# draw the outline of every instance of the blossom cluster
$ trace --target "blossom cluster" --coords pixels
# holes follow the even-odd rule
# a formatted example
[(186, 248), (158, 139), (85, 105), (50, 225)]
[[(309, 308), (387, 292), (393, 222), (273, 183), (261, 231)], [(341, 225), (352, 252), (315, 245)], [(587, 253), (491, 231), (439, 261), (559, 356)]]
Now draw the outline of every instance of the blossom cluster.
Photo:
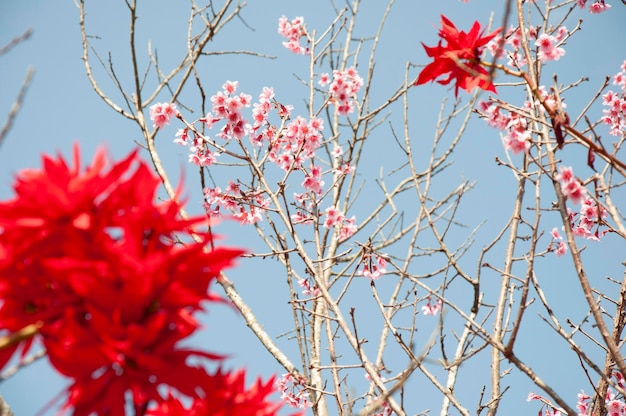
[[(354, 107), (352, 98), (358, 93), (363, 84), (363, 80), (358, 74), (355, 68), (353, 67), (343, 71), (333, 70), (333, 78), (329, 88), (329, 98), (330, 102), (335, 104), (339, 115), (346, 115), (354, 111)], [(328, 73), (323, 73), (320, 77), (319, 84), (323, 86), (327, 85), (330, 81)]]
[[(164, 400), (162, 388), (170, 388), (187, 397), (226, 403), (225, 394), (243, 390), (242, 373), (210, 375), (202, 365), (202, 360), (222, 360), (220, 355), (179, 345), (200, 327), (193, 314), (204, 309), (204, 302), (220, 299), (208, 290), (214, 279), (242, 253), (240, 249), (206, 248), (212, 234), (195, 229), (207, 218), (180, 219), (179, 212), (181, 205), (174, 200), (155, 204), (155, 194), (160, 182), (136, 151), (117, 163), (110, 164), (102, 149), (96, 154), (91, 165), (81, 172), (79, 149), (75, 147), (73, 167), (60, 157), (43, 156), (43, 169), (22, 171), (14, 184), (15, 198), (0, 202), (0, 333), (9, 337), (35, 327), (31, 337), (19, 339), (0, 352), (0, 368), (5, 365), (16, 351), (26, 354), (35, 341), (43, 343), (53, 368), (72, 380), (64, 409), (71, 409), (75, 415), (123, 414), (129, 399), (138, 415)], [(239, 405), (267, 408), (265, 397), (271, 390), (259, 387), (248, 399), (227, 406), (225, 411), (236, 411)], [(180, 244), (181, 235), (192, 232), (198, 240)], [(216, 383), (224, 387), (215, 390)]]
[(326, 209), (324, 213), (325, 217), (324, 224), (323, 224), (325, 228), (335, 228), (339, 230), (338, 239), (343, 241), (353, 235), (356, 231), (356, 220), (354, 216), (350, 218), (346, 217), (343, 212), (335, 208), (335, 206), (331, 206)]
[(277, 388), (281, 393), (281, 397), (286, 403), (292, 407), (304, 409), (311, 407), (312, 403), (310, 402), (308, 393), (305, 388), (306, 380), (302, 378), (296, 378), (291, 373), (284, 374), (276, 383)]
[(223, 193), (220, 187), (206, 187), (204, 190), (204, 206), (206, 211), (210, 216), (215, 217), (220, 215), (220, 207), (230, 211), (234, 219), (238, 220), (242, 224), (254, 224), (263, 220), (263, 214), (270, 203), (269, 198), (264, 198), (262, 193), (256, 190), (248, 191), (244, 191), (239, 184), (230, 181), (225, 191)]
[(153, 122), (153, 126), (156, 128), (161, 128), (170, 123), (172, 117), (177, 116), (177, 110), (175, 104), (165, 103), (156, 103), (150, 107), (149, 111), (150, 115), (150, 118)]
[(575, 204), (580, 204), (583, 199), (587, 195), (586, 190), (575, 175), (574, 175), (572, 167), (560, 166), (559, 171), (555, 178), (559, 183), (563, 193), (567, 198)]
[(292, 52), (298, 54), (304, 54), (308, 53), (309, 49), (301, 45), (300, 42), (301, 37), (306, 37), (306, 31), (303, 17), (297, 17), (290, 21), (283, 15), (279, 20), (278, 33), (289, 40), (283, 42), (283, 45)]
[[(300, 172), (304, 175), (301, 185), (303, 192), (294, 194), (296, 212), (291, 217), (294, 224), (309, 224), (313, 222), (313, 212), (319, 212), (317, 207), (325, 193), (325, 174), (333, 174), (333, 181), (353, 172), (353, 168), (340, 146), (335, 144), (330, 163), (332, 168), (326, 172), (322, 170), (317, 152), (322, 145), (324, 124), (322, 119), (315, 117), (308, 120), (299, 116), (291, 120), (292, 106), (279, 103), (274, 97), (273, 88), (265, 87), (254, 105), (249, 94), (237, 93), (238, 83), (227, 81), (217, 93), (211, 97), (212, 111), (197, 121), (209, 129), (215, 128), (216, 123), (225, 122), (218, 136), (228, 141), (225, 145), (220, 144), (199, 132), (194, 123), (189, 124), (179, 115), (186, 127), (178, 130), (174, 143), (190, 147), (189, 161), (199, 167), (211, 166), (225, 150), (229, 140), (234, 139), (239, 142), (247, 135), (252, 145), (257, 149), (267, 145), (266, 155), (263, 159), (275, 164), (289, 175), (293, 172)], [(227, 211), (242, 224), (254, 224), (261, 221), (271, 202), (258, 189), (245, 189), (231, 181), (224, 192), (217, 186), (204, 188), (205, 209), (209, 216), (218, 216), (223, 211)], [(346, 115), (354, 109), (353, 99), (363, 85), (363, 81), (354, 67), (343, 71), (334, 70), (332, 83), (326, 73), (323, 77), (323, 83), (330, 84), (328, 102), (336, 105), (338, 114)], [(348, 218), (333, 206), (326, 209), (323, 225), (338, 231), (337, 237), (343, 241), (356, 232), (355, 217)], [(279, 33), (289, 39), (285, 46), (297, 53), (306, 53), (305, 49), (299, 45), (300, 38), (307, 35), (302, 17), (289, 21), (283, 16), (279, 21)], [(281, 127), (277, 128), (269, 119), (272, 110), (276, 110), (281, 121)], [(242, 110), (252, 105), (252, 125), (242, 116)], [(163, 123), (156, 108), (151, 114), (154, 124)], [(250, 154), (260, 155), (261, 150), (253, 150)]]
[(479, 112), (485, 119), (489, 126), (496, 128), (504, 132), (503, 141), (505, 149), (516, 154), (529, 151), (531, 144), (531, 133), (527, 125), (527, 121), (525, 117), (518, 113), (511, 113), (502, 109), (498, 104), (486, 101), (480, 101), (478, 108)]
[[(605, 3), (605, 0), (595, 0), (589, 7), (589, 12), (595, 14), (601, 13), (611, 8), (610, 4)], [(579, 7), (584, 9), (588, 0), (576, 0), (576, 2)]]
[(552, 244), (556, 244), (555, 254), (558, 256), (562, 256), (566, 254), (567, 250), (567, 245), (565, 242), (558, 229), (556, 227), (551, 230)]
[[(237, 92), (238, 82), (227, 81), (211, 99), (213, 105), (212, 112), (197, 121), (209, 128), (215, 127), (218, 122), (225, 120), (226, 124), (222, 127), (218, 136), (226, 140), (234, 139), (240, 142), (246, 134), (253, 148), (267, 146), (266, 159), (287, 173), (302, 172), (301, 193), (294, 193), (295, 213), (290, 217), (294, 224), (311, 224), (313, 220), (313, 206), (320, 203), (325, 191), (324, 175), (332, 173), (334, 180), (353, 172), (353, 168), (340, 146), (336, 145), (332, 152), (331, 170), (324, 172), (318, 162), (318, 151), (322, 144), (324, 123), (320, 118), (305, 119), (299, 116), (291, 120), (292, 107), (276, 102), (272, 88), (264, 87), (257, 102), (252, 104), (250, 95)], [(270, 205), (270, 200), (259, 189), (247, 189), (242, 185), (231, 180), (224, 191), (218, 186), (204, 188), (204, 207), (210, 217), (220, 216), (225, 211), (242, 224), (254, 224), (262, 220)], [(210, 166), (220, 153), (210, 148), (225, 149), (202, 134), (191, 124), (178, 132), (174, 142), (190, 148), (189, 161), (199, 166)], [(321, 213), (324, 228), (337, 230), (337, 239), (344, 240), (356, 233), (356, 221), (353, 215), (350, 219), (333, 205)], [(338, 90), (345, 91), (337, 99), (350, 100), (349, 95), (357, 92), (362, 82), (355, 70), (336, 71)], [(280, 130), (269, 121), (272, 110), (276, 110), (283, 124)], [(242, 116), (242, 109), (252, 106), (252, 125)], [(349, 103), (344, 103), (339, 106), (352, 107)]]
[(443, 302), (440, 298), (436, 298), (434, 302), (430, 296), (429, 295), (426, 305), (422, 305), (422, 312), (424, 315), (428, 315), (433, 316), (437, 315), (441, 310)]
[[(208, 128), (212, 128), (217, 122), (225, 121), (217, 136), (227, 141), (231, 139), (240, 140), (254, 130), (242, 114), (243, 109), (251, 106), (251, 96), (243, 93), (237, 94), (238, 82), (225, 81), (221, 90), (211, 97), (212, 111), (198, 120)], [(200, 134), (192, 127), (188, 126), (176, 132), (175, 143), (189, 148), (188, 161), (199, 167), (210, 166), (215, 162), (220, 153), (211, 149), (208, 138)], [(153, 123), (157, 124), (157, 119), (153, 119)]]
[(298, 281), (298, 285), (302, 288), (302, 294), (306, 296), (316, 297), (320, 295), (321, 293), (320, 289), (314, 284), (315, 285), (310, 284), (308, 279), (304, 278)]
[[(608, 416), (626, 416), (626, 403), (623, 397), (618, 395), (610, 388), (608, 388), (604, 400), (604, 405)], [(546, 398), (540, 395), (530, 392), (526, 401), (539, 401), (543, 403), (542, 408), (539, 412), (539, 416), (561, 416), (566, 414), (564, 410), (558, 408)], [(576, 408), (577, 412), (577, 416), (591, 416), (590, 407), (592, 397), (581, 391), (577, 396), (577, 403)], [(624, 377), (619, 372), (615, 372), (611, 375), (614, 376), (619, 387), (623, 389), (626, 387), (624, 383)]]
[(609, 107), (603, 110), (604, 116), (602, 121), (610, 127), (609, 134), (616, 136), (620, 136), (626, 132), (626, 61), (624, 61), (621, 66), (621, 71), (613, 77), (613, 85), (619, 86), (621, 90), (620, 92), (609, 91), (602, 96), (604, 105)]
[[(532, 143), (532, 135), (531, 131), (528, 127), (528, 112), (530, 112), (533, 105), (530, 101), (526, 101), (521, 109), (517, 112), (503, 109), (500, 104), (492, 101), (481, 101), (478, 105), (477, 109), (481, 117), (484, 118), (488, 125), (499, 130), (503, 131), (503, 144), (506, 150), (510, 151), (515, 154), (524, 153), (528, 152)], [(539, 86), (538, 91), (546, 106), (557, 111), (562, 112), (568, 106), (563, 102), (558, 100), (554, 93), (547, 93), (545, 86)], [(556, 130), (562, 128), (558, 125), (554, 125), (556, 138), (559, 145), (559, 134)], [(535, 100), (534, 105), (540, 106), (539, 100)], [(561, 131), (561, 138), (563, 138)]]
[[(537, 28), (532, 26), (526, 29), (520, 29), (519, 27), (510, 27), (504, 35), (499, 34), (490, 41), (486, 46), (492, 55), (499, 58), (506, 54), (508, 57), (507, 65), (513, 68), (518, 69), (526, 65), (527, 61), (522, 49), (522, 30), (525, 30), (525, 33), (529, 40), (534, 40), (537, 52), (537, 58), (543, 62), (556, 61), (565, 55), (565, 50), (561, 46), (565, 41), (569, 32), (566, 27), (562, 25), (555, 29), (551, 29), (549, 33), (538, 33)], [(510, 47), (508, 50), (503, 47)]]
[(358, 273), (362, 276), (370, 278), (372, 280), (376, 280), (387, 272), (386, 268), (387, 266), (387, 262), (384, 256), (378, 255), (371, 253), (367, 253), (369, 254), (364, 255), (362, 260), (363, 266), (362, 270)]
[[(600, 226), (607, 217), (607, 212), (605, 208), (588, 195), (586, 190), (575, 176), (571, 167), (560, 166), (560, 174), (557, 174), (555, 179), (559, 181), (561, 189), (565, 196), (570, 200), (576, 204), (580, 204), (580, 209), (578, 213), (574, 212), (568, 208), (570, 226), (574, 236), (584, 238), (595, 241), (599, 241), (608, 231), (607, 229), (600, 231)], [(552, 243), (556, 245), (555, 253), (559, 256), (564, 255), (567, 251), (567, 246), (556, 227), (551, 231)]]

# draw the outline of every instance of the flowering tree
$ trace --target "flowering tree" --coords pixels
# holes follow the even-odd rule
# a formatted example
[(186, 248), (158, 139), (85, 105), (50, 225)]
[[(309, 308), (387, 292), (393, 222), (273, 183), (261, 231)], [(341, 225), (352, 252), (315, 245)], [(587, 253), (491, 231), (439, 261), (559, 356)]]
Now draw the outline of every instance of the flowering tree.
[[(88, 3), (78, 2), (85, 71), (94, 90), (112, 110), (131, 121), (141, 136), (150, 167), (135, 152), (113, 164), (101, 153), (82, 171), (77, 147), (72, 165), (62, 157), (43, 156), (43, 168), (17, 175), (13, 199), (0, 203), (0, 329), (0, 363), (7, 364), (18, 350), (27, 362), (34, 344), (41, 342), (53, 367), (72, 380), (63, 409), (78, 414), (210, 414), (276, 414), (281, 404), (315, 414), (427, 414), (437, 405), (441, 414), (508, 414), (527, 398), (509, 392), (514, 383), (533, 385), (527, 400), (537, 400), (540, 414), (618, 415), (626, 413), (622, 333), (625, 323), (626, 281), (618, 276), (596, 277), (589, 254), (596, 247), (618, 254), (626, 235), (620, 208), (626, 168), (620, 149), (626, 136), (626, 62), (590, 97), (577, 97), (582, 78), (563, 81), (548, 72), (583, 31), (578, 18), (587, 13), (614, 13), (605, 1), (507, 1), (501, 25), (477, 21), (466, 28), (441, 14), (437, 45), (423, 41), (424, 55), (412, 52), (401, 61), (412, 61), (385, 96), (377, 86), (376, 58), (393, 2), (389, 3), (376, 29), (361, 36), (359, 1), (335, 11), (324, 27), (309, 27), (306, 17), (276, 16), (285, 54), (294, 54), (308, 70), (298, 74), (305, 104), (284, 101), (280, 85), (259, 85), (256, 91), (242, 91), (238, 80), (216, 80), (203, 74), (202, 59), (210, 59), (226, 25), (245, 15), (244, 4), (226, 0), (220, 6), (191, 4), (186, 50), (179, 64), (165, 69), (152, 47), (144, 69), (136, 40), (139, 4), (128, 0), (131, 42), (130, 88), (125, 86), (112, 60), (104, 66), (113, 84), (107, 85), (94, 73)], [(183, 344), (199, 327), (195, 314), (220, 300), (219, 291), (239, 312), (262, 347), (274, 358), (283, 376), (246, 385), (244, 371), (223, 370), (224, 356)], [(475, 216), (464, 215), (474, 183), (450, 174), (453, 161), (474, 123), (486, 123), (501, 141), (505, 158), (496, 157), (496, 164), (510, 173), (513, 201), (502, 201), (506, 194), (489, 196), (492, 209), (512, 209), (502, 228), (486, 235)], [(289, 317), (288, 340), (269, 333), (251, 306), (271, 300), (245, 298), (235, 286), (236, 263), (283, 275), (282, 303), (271, 299), (276, 316)], [(570, 351), (568, 375), (576, 374), (578, 391), (560, 388), (562, 381), (532, 359), (544, 349), (531, 327), (549, 328), (548, 342), (558, 351)], [(183, 191), (172, 182), (163, 156), (183, 148), (192, 173), (184, 184), (201, 189), (202, 201), (187, 202), (203, 213), (190, 217), (180, 201)], [(444, 97), (431, 139), (426, 140), (410, 115), (417, 96), (433, 81), (444, 86), (434, 90)], [(559, 266), (579, 300), (575, 308), (558, 300), (547, 272), (549, 265), (568, 260), (574, 267)], [(224, 248), (213, 234), (234, 221), (239, 229), (227, 241), (244, 249)], [(165, 202), (155, 203), (159, 185), (165, 191)], [(565, 99), (587, 103), (571, 111)], [(268, 397), (277, 390), (281, 399)]]

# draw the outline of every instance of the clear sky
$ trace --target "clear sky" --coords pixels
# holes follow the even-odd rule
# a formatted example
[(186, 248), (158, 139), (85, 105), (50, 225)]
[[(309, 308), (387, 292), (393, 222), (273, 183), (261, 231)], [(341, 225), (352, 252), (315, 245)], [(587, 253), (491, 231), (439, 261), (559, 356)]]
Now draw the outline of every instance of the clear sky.
[[(29, 66), (35, 68), (35, 75), (21, 111), (10, 134), (0, 148), (0, 199), (8, 198), (13, 174), (23, 168), (40, 166), (40, 154), (59, 152), (69, 156), (73, 142), (79, 142), (87, 159), (98, 145), (106, 145), (114, 157), (125, 155), (141, 138), (136, 126), (116, 114), (95, 95), (84, 73), (77, 9), (71, 1), (26, 0), (22, 1), (0, 0), (0, 45), (32, 27), (32, 38), (0, 58), (0, 123), (10, 108)], [(282, 39), (277, 33), (278, 17), (304, 16), (308, 27), (323, 31), (334, 16), (329, 1), (251, 1), (241, 14), (246, 23), (236, 19), (210, 46), (210, 50), (247, 50), (278, 57), (272, 60), (246, 56), (214, 56), (204, 67), (204, 85), (210, 87), (209, 95), (218, 90), (225, 80), (239, 80), (241, 89), (256, 98), (263, 86), (273, 86), (280, 102), (293, 104), (295, 113), (304, 112), (303, 90), (294, 74), (306, 76), (308, 61), (290, 53), (282, 47)], [(475, 19), (487, 23), (493, 10), (497, 25), (502, 15), (502, 1), (475, 0), (465, 4), (457, 0), (433, 1), (397, 0), (383, 34), (376, 63), (381, 78), (375, 92), (383, 97), (392, 93), (402, 81), (406, 62), (424, 64), (428, 60), (419, 42), (434, 46), (440, 14), (445, 14), (461, 28), (467, 29)], [(573, 82), (583, 75), (591, 80), (566, 99), (570, 109), (581, 109), (606, 76), (614, 74), (626, 57), (626, 44), (623, 40), (626, 7), (617, 0), (613, 0), (613, 9), (601, 15), (591, 15), (586, 11), (575, 10), (583, 21), (582, 30), (566, 47), (567, 53), (559, 62), (547, 68), (558, 72), (562, 82)], [(493, 156), (504, 154), (497, 131), (487, 128), (481, 120), (474, 120), (456, 155), (453, 182), (466, 178), (478, 181), (463, 217), (474, 220), (473, 225), (487, 219), (484, 238), (492, 236), (509, 214), (512, 200), (502, 196), (512, 195), (514, 184), (509, 172), (495, 165)], [(283, 371), (254, 339), (241, 319), (227, 306), (210, 311), (206, 334), (196, 340), (211, 350), (230, 354), (229, 367), (247, 366), (250, 375), (269, 376)], [(138, 44), (143, 55), (149, 39), (157, 49), (163, 66), (174, 63), (185, 53), (187, 3), (152, 0), (139, 5)], [(92, 42), (103, 58), (110, 49), (122, 82), (128, 82), (128, 20), (124, 1), (88, 2), (88, 25), (91, 34), (101, 36)], [(230, 274), (244, 297), (254, 308), (271, 334), (277, 336), (289, 327), (280, 318), (285, 312), (286, 298), (279, 298), (273, 287), (284, 284), (284, 275), (258, 272), (258, 267), (242, 264)], [(33, 415), (63, 390), (68, 383), (54, 374), (42, 360), (1, 385), (0, 391), (17, 415)], [(585, 381), (578, 371), (568, 375), (567, 361), (559, 361), (562, 352), (541, 346), (542, 339), (540, 334), (527, 346), (531, 360), (545, 368), (545, 377), (554, 380), (573, 398)], [(415, 140), (432, 137), (433, 119), (447, 88), (434, 85), (414, 89), (411, 114), (415, 119)], [(175, 182), (183, 169), (189, 176), (193, 169), (187, 168), (186, 154), (171, 142), (177, 127), (169, 126), (159, 135), (157, 143)], [(568, 260), (556, 260), (544, 270), (557, 281), (547, 289), (561, 294), (563, 302), (581, 297), (576, 286), (572, 289), (560, 279), (574, 280)], [(608, 245), (601, 249), (590, 247), (598, 279), (608, 274), (621, 279), (622, 267), (614, 259), (625, 247)], [(367, 36), (375, 32), (386, 2), (364, 1), (356, 34)], [(501, 409), (524, 409), (524, 413), (537, 410), (525, 400), (528, 392), (536, 389), (525, 379), (518, 379)], [(222, 232), (228, 244), (241, 245), (245, 240), (239, 228), (225, 225)], [(187, 183), (191, 211), (200, 212), (197, 183)], [(422, 397), (414, 410), (437, 409), (441, 401)], [(119, 97), (100, 69), (95, 69), (104, 87), (117, 101)], [(393, 170), (395, 161), (385, 158), (383, 149), (379, 162), (388, 170)], [(381, 151), (390, 137), (381, 136), (372, 138)], [(488, 374), (488, 357), (482, 363), (475, 371)], [(195, 97), (190, 89), (183, 97), (193, 105)], [(591, 117), (598, 117), (601, 111), (597, 108)], [(540, 328), (526, 328), (544, 334)], [(160, 99), (165, 102), (170, 98), (164, 94)]]

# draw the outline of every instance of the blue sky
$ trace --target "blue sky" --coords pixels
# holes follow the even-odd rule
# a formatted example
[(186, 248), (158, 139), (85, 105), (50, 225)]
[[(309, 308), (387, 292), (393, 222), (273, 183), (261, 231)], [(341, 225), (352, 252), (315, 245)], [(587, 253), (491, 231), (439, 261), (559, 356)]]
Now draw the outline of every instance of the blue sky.
[[(23, 168), (39, 166), (41, 153), (61, 153), (69, 156), (72, 143), (79, 142), (87, 160), (97, 146), (105, 145), (115, 158), (128, 153), (141, 138), (136, 126), (115, 113), (95, 95), (84, 73), (77, 9), (72, 2), (20, 1), (2, 0), (0, 4), (0, 45), (29, 28), (33, 29), (33, 37), (0, 59), (0, 115), (7, 114), (20, 87), (27, 68), (32, 66), (36, 72), (23, 107), (10, 134), (0, 148), (0, 198), (8, 198), (13, 174)], [(252, 2), (241, 13), (246, 25), (237, 19), (210, 46), (211, 50), (248, 50), (278, 57), (273, 60), (244, 56), (222, 56), (210, 58), (203, 67), (204, 82), (211, 94), (219, 89), (225, 80), (240, 80), (240, 89), (256, 97), (264, 86), (273, 86), (280, 102), (294, 104), (294, 113), (304, 112), (303, 89), (294, 74), (306, 76), (309, 62), (290, 53), (282, 47), (276, 24), (280, 16), (304, 16), (309, 29), (324, 30), (333, 17), (331, 2), (282, 1)], [(494, 10), (496, 23), (502, 18), (501, 1), (476, 1), (466, 4), (453, 0), (429, 2), (427, 7), (415, 1), (401, 0), (396, 2), (381, 40), (375, 67), (381, 77), (375, 92), (381, 98), (391, 94), (402, 81), (406, 62), (425, 64), (427, 59), (419, 41), (434, 46), (440, 14), (445, 14), (461, 28), (468, 28), (475, 19), (486, 23)], [(585, 11), (574, 11), (583, 21), (582, 30), (566, 47), (567, 53), (559, 62), (547, 67), (547, 71), (558, 71), (561, 83), (573, 82), (583, 75), (590, 79), (566, 99), (570, 110), (581, 109), (605, 76), (615, 74), (626, 57), (626, 44), (618, 36), (626, 19), (626, 7), (614, 0), (613, 10), (601, 15), (591, 15)], [(487, 219), (484, 238), (499, 228), (510, 211), (514, 184), (509, 172), (495, 165), (493, 156), (504, 154), (497, 132), (484, 126), (484, 122), (474, 119), (456, 155), (451, 181), (456, 183), (465, 178), (478, 181), (463, 216), (478, 223)], [(250, 374), (267, 376), (283, 371), (255, 341), (240, 318), (227, 306), (210, 311), (207, 336), (198, 340), (212, 350), (231, 354), (230, 367), (247, 366)], [(148, 39), (157, 49), (163, 66), (176, 62), (183, 54), (188, 14), (186, 4), (174, 5), (162, 0), (139, 6), (138, 42), (140, 54), (146, 52)], [(34, 414), (61, 391), (67, 383), (55, 375), (43, 360), (0, 385), (0, 391), (17, 415)], [(127, 18), (124, 1), (88, 5), (88, 25), (92, 34), (101, 36), (92, 43), (104, 58), (109, 50), (123, 82), (128, 82)], [(284, 276), (261, 273), (251, 264), (242, 264), (232, 272), (233, 280), (262, 319), (268, 331), (276, 336), (288, 328), (280, 319), (286, 302), (274, 288), (284, 283)], [(578, 371), (568, 375), (567, 361), (560, 361), (564, 351), (546, 348), (537, 337), (529, 336), (528, 356), (546, 370), (544, 376), (555, 381), (573, 397), (584, 381)], [(444, 94), (452, 95), (444, 86), (428, 85), (411, 92), (411, 114), (416, 144), (424, 137), (430, 140), (434, 126), (433, 119)], [(546, 284), (549, 291), (559, 294), (565, 308), (569, 299), (580, 299), (569, 263), (559, 259), (562, 263), (546, 267), (546, 274), (554, 276), (555, 282)], [(158, 145), (175, 183), (184, 168), (188, 178), (192, 170), (186, 168), (186, 154), (170, 142), (177, 128), (169, 125), (158, 137)], [(624, 250), (623, 244), (598, 249), (590, 247), (592, 265), (599, 279), (608, 274), (621, 279), (622, 268), (614, 256)], [(386, 3), (365, 1), (356, 34), (366, 36), (374, 32)], [(518, 379), (504, 407), (533, 411), (534, 407), (525, 403), (525, 397), (532, 386), (526, 379)], [(372, 137), (374, 154), (367, 163), (379, 163), (389, 171), (394, 169), (394, 160), (384, 156), (389, 134)], [(229, 244), (239, 244), (247, 238), (239, 228), (225, 225), (223, 231)], [(186, 183), (191, 211), (200, 212), (197, 183)], [(99, 68), (95, 70), (104, 88), (116, 101), (120, 98)], [(423, 399), (416, 410), (436, 409), (440, 402)], [(476, 372), (488, 372), (487, 361), (478, 359)], [(190, 88), (183, 98), (193, 104), (196, 98)], [(543, 333), (540, 328), (525, 328), (529, 335)], [(584, 155), (578, 154), (579, 163), (583, 167)], [(591, 117), (598, 117), (601, 111), (596, 109)], [(562, 283), (567, 278), (572, 285)]]

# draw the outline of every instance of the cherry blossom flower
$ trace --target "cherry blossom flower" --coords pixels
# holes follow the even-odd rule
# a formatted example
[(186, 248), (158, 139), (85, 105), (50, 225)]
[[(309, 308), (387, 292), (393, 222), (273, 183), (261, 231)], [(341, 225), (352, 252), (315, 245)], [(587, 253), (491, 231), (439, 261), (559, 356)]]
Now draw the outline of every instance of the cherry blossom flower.
[(576, 407), (578, 411), (578, 416), (589, 416), (589, 405), (588, 401), (592, 398), (590, 396), (586, 394), (581, 389), (581, 393), (577, 393), (577, 405)]
[(360, 272), (360, 275), (370, 278), (372, 280), (376, 280), (387, 272), (386, 268), (387, 264), (386, 260), (383, 256), (371, 254), (366, 254), (363, 259), (363, 268)]
[(169, 124), (172, 117), (176, 116), (177, 112), (175, 104), (165, 103), (156, 103), (150, 107), (149, 111), (151, 119), (155, 128), (161, 128)]
[(321, 293), (320, 289), (315, 285), (311, 286), (309, 283), (308, 279), (302, 279), (298, 281), (298, 285), (303, 288), (302, 293), (303, 295), (308, 296), (316, 297), (320, 295)]
[(538, 49), (538, 58), (543, 62), (560, 60), (558, 59), (565, 54), (565, 50), (562, 48), (557, 46), (557, 40), (555, 36), (542, 33), (536, 41), (536, 45)]
[(184, 129), (178, 129), (178, 130), (175, 136), (174, 143), (184, 146), (187, 146), (189, 137), (188, 134), (188, 129), (186, 128)]
[[(497, 36), (501, 29), (496, 30), (484, 36), (479, 22), (475, 22), (469, 32), (459, 31), (456, 27), (446, 16), (442, 15), (441, 20), (442, 27), (439, 33), (441, 39), (436, 47), (429, 47), (422, 44), (428, 56), (435, 60), (427, 65), (420, 73), (414, 85), (420, 85), (435, 80), (441, 76), (448, 74), (446, 78), (438, 80), (440, 84), (446, 85), (455, 80), (455, 95), (458, 95), (458, 88), (471, 92), (476, 87), (489, 91), (496, 92), (495, 86), (488, 77), (488, 72), (482, 65), (480, 59), (484, 46)], [(442, 40), (447, 43), (442, 46)]]
[(555, 251), (556, 255), (559, 256), (566, 254), (567, 250), (567, 246), (564, 241), (557, 228), (556, 227), (551, 230), (552, 242), (554, 245), (555, 243), (557, 247)]
[(435, 316), (439, 313), (442, 307), (442, 301), (439, 297), (433, 302), (431, 297), (429, 295), (427, 302), (427, 304), (422, 306), (422, 312), (424, 315), (428, 315)]
[(507, 126), (508, 132), (504, 139), (504, 145), (506, 149), (511, 151), (515, 154), (529, 152), (531, 141), (531, 133), (527, 128), (526, 119), (514, 114), (509, 120)]
[(608, 4), (606, 4), (604, 0), (596, 0), (589, 8), (589, 12), (593, 14), (597, 14), (606, 11), (612, 7)]
[(363, 84), (363, 79), (358, 74), (355, 68), (352, 67), (344, 71), (337, 70), (333, 71), (333, 80), (329, 88), (330, 100), (336, 105), (338, 114), (346, 115), (354, 110), (352, 98), (354, 98)]
[(610, 387), (607, 391), (605, 399), (605, 406), (609, 416), (623, 416), (626, 412), (626, 404), (623, 400), (619, 400), (611, 388)]
[[(585, 197), (581, 203), (581, 208), (579, 214), (570, 214), (570, 220), (572, 229), (575, 236), (586, 238), (590, 240), (598, 241), (609, 231), (607, 230), (600, 231), (599, 226), (605, 219), (608, 216), (605, 208), (596, 204), (596, 203), (591, 197)], [(574, 221), (578, 215), (578, 222)], [(594, 226), (597, 230), (593, 230)]]
[(554, 404), (547, 399), (541, 396), (531, 392), (527, 397), (527, 401), (531, 401), (536, 400), (540, 401), (543, 403), (542, 407), (545, 407), (545, 411), (540, 410), (538, 414), (541, 416), (559, 416), (565, 412), (560, 409), (556, 408)]
[(350, 218), (344, 218), (344, 221), (340, 228), (340, 232), (338, 237), (339, 241), (343, 241), (347, 239), (353, 235), (357, 230), (355, 215)]
[(569, 199), (575, 204), (579, 204), (586, 195), (586, 191), (585, 189), (574, 175), (571, 167), (560, 166), (560, 173), (556, 175), (555, 179), (559, 181), (561, 186), (561, 189), (565, 196)]
[(351, 236), (356, 232), (357, 228), (355, 223), (356, 221), (354, 215), (350, 218), (346, 218), (343, 212), (335, 208), (335, 206), (329, 206), (324, 212), (325, 219), (323, 225), (326, 228), (334, 228), (339, 231), (338, 237), (339, 241), (345, 240)]
[(602, 121), (610, 127), (609, 134), (616, 136), (621, 136), (626, 130), (626, 61), (624, 61), (620, 72), (613, 77), (613, 84), (620, 87), (621, 91), (616, 93), (611, 90), (606, 93), (602, 96), (604, 106), (609, 107), (603, 110), (604, 116)]
[(304, 54), (308, 53), (308, 48), (300, 45), (300, 37), (306, 37), (306, 31), (303, 17), (297, 17), (290, 21), (283, 15), (279, 20), (278, 33), (289, 40), (283, 42), (283, 45), (292, 52), (298, 54)]
[(302, 409), (312, 407), (312, 403), (310, 402), (308, 393), (304, 387), (306, 384), (306, 380), (302, 378), (298, 379), (288, 372), (276, 381), (277, 388), (281, 393), (281, 397), (289, 406)]
[[(377, 412), (369, 414), (371, 415), (369, 416), (389, 416), (393, 415), (393, 411), (388, 402), (384, 401), (380, 407)], [(379, 399), (377, 396), (373, 396), (373, 401), (375, 401)], [(470, 0), (462, 0), (461, 1), (467, 2)]]
[(323, 73), (321, 74), (320, 75), (320, 79), (319, 77), (318, 84), (321, 86), (325, 86), (329, 84), (330, 82), (330, 78), (328, 73)]
[(511, 120), (511, 116), (507, 113), (497, 104), (486, 101), (480, 101), (478, 107), (478, 109), (481, 115), (486, 121), (489, 126), (496, 128), (500, 130), (505, 130), (509, 124)]
[(213, 188), (208, 187), (203, 190), (205, 201), (204, 206), (208, 216), (219, 216), (222, 208), (231, 212), (232, 218), (236, 219), (242, 225), (254, 224), (263, 220), (263, 215), (270, 203), (269, 199), (263, 197), (262, 192), (255, 190), (241, 190), (238, 184), (231, 181), (223, 193), (219, 187)]

